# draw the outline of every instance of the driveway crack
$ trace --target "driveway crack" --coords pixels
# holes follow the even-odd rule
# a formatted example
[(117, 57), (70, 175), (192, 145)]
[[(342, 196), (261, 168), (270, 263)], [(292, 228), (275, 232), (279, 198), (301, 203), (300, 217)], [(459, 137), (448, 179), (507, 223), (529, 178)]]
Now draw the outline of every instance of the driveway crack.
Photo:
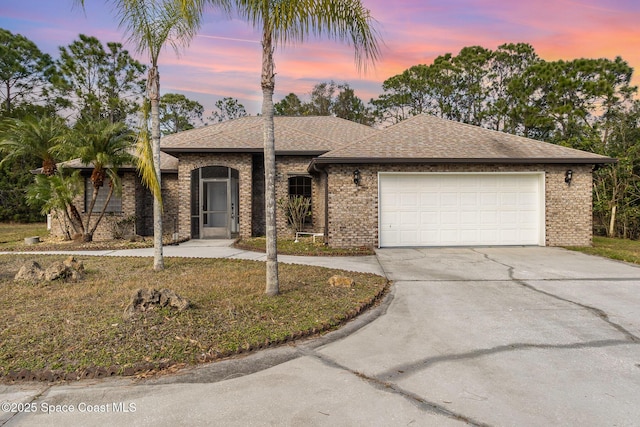
[(604, 310), (566, 298), (560, 296), (547, 291), (541, 290), (521, 279), (516, 278), (514, 274), (516, 268), (492, 258), (487, 253), (481, 254), (485, 257), (485, 259), (508, 268), (508, 274), (511, 281), (516, 284), (533, 292), (564, 302), (577, 306), (591, 313), (625, 336), (628, 341), (636, 343), (640, 342), (640, 338), (632, 333), (621, 325), (612, 321), (609, 316)]
[(399, 365), (378, 375), (378, 377), (387, 381), (392, 379), (397, 380), (414, 374), (420, 371), (430, 368), (439, 363), (454, 362), (465, 360), (469, 360), (501, 353), (508, 352), (539, 349), (544, 350), (570, 350), (590, 348), (598, 348), (625, 345), (630, 345), (629, 340), (620, 340), (611, 339), (609, 340), (603, 340), (587, 342), (564, 344), (522, 343), (513, 343), (501, 345), (494, 347), (470, 351), (465, 353), (451, 354), (429, 357), (422, 360), (414, 361), (403, 365)]
[(472, 426), (487, 427), (490, 425), (450, 410), (436, 403), (431, 402), (420, 396), (399, 386), (394, 383), (382, 380), (376, 377), (370, 376), (341, 364), (334, 360), (313, 350), (299, 349), (302, 355), (316, 359), (326, 366), (347, 372), (357, 377), (376, 389), (402, 397), (421, 410), (430, 413), (443, 416), (460, 421), (464, 422)]

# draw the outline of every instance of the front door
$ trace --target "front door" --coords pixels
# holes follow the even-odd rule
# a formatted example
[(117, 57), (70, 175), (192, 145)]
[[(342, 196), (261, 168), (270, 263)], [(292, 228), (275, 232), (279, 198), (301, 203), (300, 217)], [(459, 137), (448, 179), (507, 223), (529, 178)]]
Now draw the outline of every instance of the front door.
[(202, 180), (201, 191), (202, 210), (200, 215), (201, 221), (201, 238), (230, 238), (230, 227), (231, 213), (229, 195), (229, 179), (223, 179), (219, 180)]

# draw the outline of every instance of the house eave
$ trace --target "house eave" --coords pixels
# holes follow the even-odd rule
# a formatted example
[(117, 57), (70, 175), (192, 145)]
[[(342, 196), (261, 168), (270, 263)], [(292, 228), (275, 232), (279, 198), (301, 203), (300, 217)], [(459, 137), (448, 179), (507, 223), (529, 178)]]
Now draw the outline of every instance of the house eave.
[(418, 163), (423, 164), (588, 164), (597, 165), (617, 163), (618, 159), (605, 157), (599, 158), (494, 158), (382, 158), (378, 157), (364, 158), (340, 158), (323, 157), (313, 159), (309, 167), (309, 171), (331, 164), (414, 164)]
[(205, 148), (181, 147), (177, 148), (167, 147), (161, 147), (161, 151), (170, 154), (177, 154), (186, 153), (190, 154), (195, 153), (223, 153), (227, 154), (232, 153), (259, 153), (263, 151), (262, 149), (254, 148)]
[[(82, 167), (67, 167), (67, 169), (78, 170), (85, 173), (92, 172), (94, 167)], [(117, 172), (137, 172), (138, 169), (135, 167), (120, 167)], [(178, 169), (163, 169), (160, 171), (164, 174), (178, 174)], [(31, 174), (42, 174), (42, 168), (38, 168), (30, 171)]]
[[(168, 154), (217, 154), (261, 154), (265, 151), (261, 148), (184, 148), (161, 148), (162, 151)], [(328, 152), (328, 150), (276, 150), (275, 154), (278, 156), (319, 156)]]

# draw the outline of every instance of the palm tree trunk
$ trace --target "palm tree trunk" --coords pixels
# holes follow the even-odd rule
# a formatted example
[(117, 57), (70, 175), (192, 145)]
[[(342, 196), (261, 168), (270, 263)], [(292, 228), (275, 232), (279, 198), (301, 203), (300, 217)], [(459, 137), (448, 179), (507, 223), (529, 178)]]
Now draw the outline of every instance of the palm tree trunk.
[(74, 233), (79, 233), (84, 234), (85, 229), (83, 224), (82, 219), (75, 205), (71, 203), (68, 206), (68, 215), (71, 220), (70, 222), (72, 226)]
[(266, 233), (266, 294), (271, 296), (278, 295), (279, 289), (277, 252), (276, 207), (275, 178), (276, 173), (275, 152), (274, 121), (274, 113), (273, 96), (275, 85), (273, 54), (273, 47), (271, 33), (268, 27), (268, 20), (265, 16), (263, 43), (262, 72), (261, 82), (263, 97), (262, 109), (264, 140), (265, 186), (265, 211)]
[(114, 191), (114, 186), (113, 181), (110, 181), (110, 185), (109, 192), (101, 210), (101, 211), (92, 228), (89, 232), (90, 235), (93, 236), (99, 224), (103, 218), (106, 212), (106, 210), (111, 199)]
[(83, 226), (84, 232), (82, 241), (86, 242), (91, 242), (93, 239), (93, 233), (91, 232), (90, 223), (93, 211), (99, 192), (99, 188), (94, 185), (93, 188), (92, 198), (86, 214), (86, 224)]
[[(159, 117), (160, 87), (160, 79), (157, 66), (153, 65), (149, 70), (148, 87), (148, 92), (151, 108), (151, 130), (152, 144), (153, 162), (159, 189), (161, 188), (160, 140), (160, 121)], [(163, 234), (162, 213), (162, 206), (158, 197), (154, 197), (153, 207), (154, 229), (154, 263), (153, 270), (159, 271), (164, 269), (162, 238)]]

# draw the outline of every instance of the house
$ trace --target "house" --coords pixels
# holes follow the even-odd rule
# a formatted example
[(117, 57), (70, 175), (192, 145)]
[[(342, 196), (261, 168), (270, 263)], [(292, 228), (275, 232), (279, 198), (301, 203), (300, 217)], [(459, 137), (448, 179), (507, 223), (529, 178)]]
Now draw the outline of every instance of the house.
[[(241, 118), (162, 137), (161, 150), (179, 159), (178, 173), (179, 189), (178, 232), (182, 238), (222, 238), (259, 236), (265, 233), (263, 130), (263, 118), (255, 116)], [(373, 135), (379, 132), (370, 127), (334, 117), (275, 117), (275, 142), (277, 171), (276, 182), (276, 199), (297, 195), (311, 197), (312, 215), (308, 225), (309, 229), (323, 231), (325, 226), (326, 180), (322, 175), (308, 170), (311, 161), (318, 156)], [(278, 231), (282, 234), (289, 232), (284, 215), (278, 215)]]
[[(312, 214), (307, 226), (310, 231), (323, 233), (328, 244), (335, 247), (393, 247), (502, 245), (578, 246), (590, 245), (592, 236), (592, 173), (595, 167), (616, 161), (607, 157), (426, 115), (420, 115), (381, 130), (333, 117), (275, 117), (276, 165), (276, 199), (299, 195), (312, 198)], [(182, 238), (228, 238), (264, 235), (264, 174), (262, 117), (245, 117), (162, 137), (162, 152), (177, 158), (177, 177), (164, 188), (171, 203), (165, 208), (175, 219), (174, 232)], [(283, 214), (278, 214), (279, 235), (291, 234)]]

